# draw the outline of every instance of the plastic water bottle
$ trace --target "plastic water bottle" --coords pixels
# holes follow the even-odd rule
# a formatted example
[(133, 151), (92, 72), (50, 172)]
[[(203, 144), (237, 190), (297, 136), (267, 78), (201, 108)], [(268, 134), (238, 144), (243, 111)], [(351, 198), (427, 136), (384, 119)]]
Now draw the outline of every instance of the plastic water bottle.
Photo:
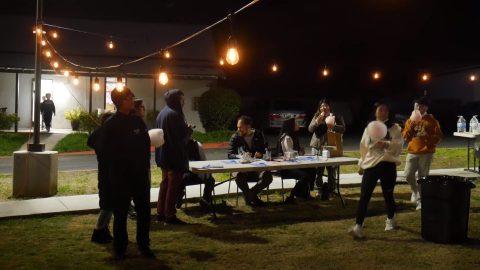
[(269, 148), (265, 148), (265, 151), (264, 160), (269, 161), (271, 160), (271, 152), (267, 149)]
[(477, 133), (478, 131), (479, 122), (477, 118), (477, 115), (474, 115), (471, 119), (469, 123), (469, 132), (473, 133)]
[(459, 118), (457, 122), (457, 132), (466, 132), (466, 121), (463, 117), (463, 116), (459, 115), (461, 116), (458, 116)]

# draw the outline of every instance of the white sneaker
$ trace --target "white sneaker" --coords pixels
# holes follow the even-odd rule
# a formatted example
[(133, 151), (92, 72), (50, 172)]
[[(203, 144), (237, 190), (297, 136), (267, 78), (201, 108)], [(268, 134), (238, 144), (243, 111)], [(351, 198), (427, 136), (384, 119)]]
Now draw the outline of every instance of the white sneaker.
[(364, 237), (363, 233), (363, 229), (361, 225), (355, 224), (357, 225), (355, 225), (349, 229), (349, 234), (353, 236), (354, 239), (363, 239)]
[(387, 218), (386, 221), (385, 231), (389, 231), (397, 228), (397, 226), (395, 216), (391, 219)]
[(417, 210), (421, 210), (422, 208), (421, 201), (417, 201), (416, 211)]
[(411, 202), (417, 202), (420, 198), (420, 196), (418, 192), (412, 192), (411, 197)]

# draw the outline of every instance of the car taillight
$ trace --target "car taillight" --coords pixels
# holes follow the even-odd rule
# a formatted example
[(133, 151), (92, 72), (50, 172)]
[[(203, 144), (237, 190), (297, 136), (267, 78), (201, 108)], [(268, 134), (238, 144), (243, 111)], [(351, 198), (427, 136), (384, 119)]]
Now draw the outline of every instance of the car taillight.
[(270, 115), (270, 119), (274, 119), (281, 118), (280, 114), (275, 113), (271, 113)]

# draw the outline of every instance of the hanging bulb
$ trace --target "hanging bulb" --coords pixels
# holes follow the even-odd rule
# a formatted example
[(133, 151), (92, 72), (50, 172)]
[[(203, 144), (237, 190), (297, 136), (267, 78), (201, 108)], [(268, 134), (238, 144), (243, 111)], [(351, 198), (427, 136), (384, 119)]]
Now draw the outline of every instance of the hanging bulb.
[(236, 48), (237, 47), (231, 47), (227, 50), (226, 59), (226, 60), (228, 64), (233, 65), (237, 64), (239, 61), (239, 54)]
[(171, 57), (171, 55), (169, 51), (168, 50), (164, 52), (164, 56), (166, 59), (170, 59)]
[(167, 84), (169, 80), (168, 75), (166, 72), (163, 71), (159, 73), (159, 80), (160, 84), (165, 85)]
[(278, 70), (278, 66), (275, 64), (273, 64), (271, 68), (271, 69), (273, 72), (277, 72)]
[(327, 77), (329, 74), (329, 70), (326, 68), (325, 67), (322, 71), (322, 76)]
[(46, 51), (45, 52), (45, 56), (48, 58), (52, 57), (51, 56), (51, 52), (48, 50)]
[(41, 43), (42, 46), (46, 46), (46, 41), (44, 40), (42, 40)]
[(373, 75), (373, 79), (376, 80), (380, 79), (380, 73), (378, 72), (374, 72)]
[(59, 63), (56, 61), (54, 62), (52, 63), (54, 64), (52, 64), (55, 69), (57, 69), (59, 67)]
[(100, 89), (100, 85), (98, 77), (97, 76), (94, 80), (93, 89), (95, 91), (99, 91)]
[(65, 70), (64, 69), (63, 74), (65, 77), (69, 77), (70, 73), (70, 71), (69, 70)]
[(424, 81), (425, 82), (429, 80), (430, 79), (430, 75), (426, 73), (424, 73), (421, 78), (423, 82)]
[(114, 45), (113, 41), (110, 40), (107, 44), (107, 47), (110, 49), (114, 49), (115, 46)]
[(476, 81), (477, 78), (476, 77), (473, 73), (471, 76), (470, 74), (470, 81)]
[(74, 85), (78, 85), (79, 84), (79, 80), (78, 75), (75, 75), (74, 80), (73, 78), (73, 83)]
[(122, 77), (117, 77), (116, 89), (121, 92), (122, 91), (123, 91), (124, 86)]
[(54, 39), (58, 38), (58, 33), (55, 31), (54, 30), (51, 34), (51, 35)]
[(222, 58), (219, 60), (219, 63), (222, 67), (224, 64), (224, 60)]

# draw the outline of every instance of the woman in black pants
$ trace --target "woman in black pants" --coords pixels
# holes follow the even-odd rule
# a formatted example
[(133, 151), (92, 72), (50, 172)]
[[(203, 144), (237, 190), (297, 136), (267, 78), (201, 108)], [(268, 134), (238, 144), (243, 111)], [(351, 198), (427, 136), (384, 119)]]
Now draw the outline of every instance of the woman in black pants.
[[(310, 199), (310, 189), (309, 184), (313, 183), (316, 173), (315, 169), (293, 169), (289, 170), (281, 170), (280, 173), (283, 178), (291, 178), (299, 180), (291, 191), (290, 196), (287, 197), (285, 203), (296, 204), (295, 196), (306, 199)], [(294, 118), (291, 118), (284, 121), (278, 142), (277, 146), (277, 150), (278, 154), (287, 152), (296, 151), (301, 155), (305, 154), (304, 153), (304, 149), (300, 147), (298, 138), (295, 131), (298, 131), (299, 127)]]
[(378, 180), (380, 180), (382, 190), (386, 206), (387, 215), (385, 231), (389, 231), (396, 227), (395, 216), (395, 203), (393, 195), (397, 175), (396, 166), (400, 164), (400, 157), (403, 143), (400, 125), (393, 123), (389, 120), (389, 108), (386, 104), (378, 103), (375, 109), (375, 120), (382, 122), (387, 126), (387, 135), (382, 139), (377, 141), (372, 139), (366, 129), (363, 134), (360, 145), (360, 157), (359, 164), (360, 168), (359, 173), (363, 174), (361, 186), (361, 194), (356, 216), (356, 224), (349, 230), (354, 238), (363, 238), (363, 224), (369, 202)]

